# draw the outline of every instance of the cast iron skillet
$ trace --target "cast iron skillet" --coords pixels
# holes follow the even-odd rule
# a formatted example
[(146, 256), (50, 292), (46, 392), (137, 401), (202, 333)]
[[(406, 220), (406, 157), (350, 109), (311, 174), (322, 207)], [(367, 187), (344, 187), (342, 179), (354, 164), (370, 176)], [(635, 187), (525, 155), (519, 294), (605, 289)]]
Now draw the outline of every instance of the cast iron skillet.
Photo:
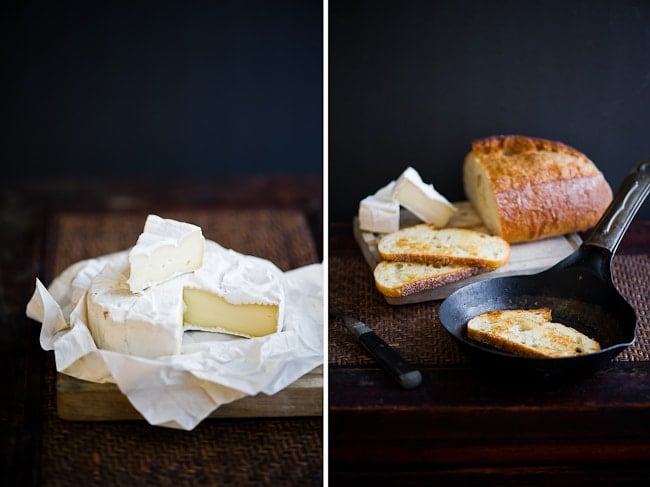
[[(547, 376), (572, 371), (594, 371), (608, 363), (623, 350), (634, 342), (636, 327), (636, 312), (624, 299), (613, 285), (610, 272), (611, 260), (626, 230), (650, 190), (650, 160), (636, 164), (630, 171), (610, 205), (587, 239), (570, 255), (550, 269), (536, 274), (489, 279), (468, 285), (456, 291), (443, 301), (438, 314), (442, 325), (471, 356), (489, 365), (504, 366), (514, 372), (530, 372)], [(573, 327), (600, 342), (602, 348), (599, 352), (564, 358), (527, 358), (490, 348), (467, 338), (466, 331), (468, 319), (484, 312), (503, 309), (547, 307), (552, 308), (553, 320)]]

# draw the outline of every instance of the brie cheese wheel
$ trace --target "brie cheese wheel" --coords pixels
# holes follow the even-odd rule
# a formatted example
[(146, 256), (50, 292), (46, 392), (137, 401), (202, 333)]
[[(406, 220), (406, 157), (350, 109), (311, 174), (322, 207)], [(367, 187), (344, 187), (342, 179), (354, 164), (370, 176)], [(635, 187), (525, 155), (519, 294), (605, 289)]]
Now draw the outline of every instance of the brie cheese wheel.
[(390, 233), (399, 230), (400, 220), (400, 210), (399, 203), (395, 201), (392, 197), (395, 182), (393, 181), (379, 190), (373, 195), (368, 196), (360, 202), (358, 212), (360, 230), (377, 233)]
[(434, 189), (433, 185), (424, 183), (416, 170), (409, 166), (397, 180), (393, 192), (393, 199), (410, 211), (423, 221), (434, 225), (439, 228), (444, 227), (457, 209), (443, 196)]
[(182, 274), (135, 294), (131, 292), (128, 282), (129, 260), (125, 253), (115, 257), (92, 279), (86, 297), (88, 325), (97, 347), (122, 353), (151, 358), (180, 353), (184, 330), (201, 330), (219, 332), (248, 337), (264, 336), (281, 330), (284, 317), (284, 293), (282, 281), (282, 271), (268, 260), (242, 254), (224, 248), (212, 241), (206, 241), (203, 266), (194, 272)]
[(132, 292), (136, 293), (174, 277), (200, 268), (203, 262), (204, 250), (204, 238), (200, 227), (189, 223), (181, 222), (170, 219), (164, 219), (156, 215), (149, 215), (146, 220), (143, 233), (139, 237), (136, 244), (129, 253), (130, 273), (127, 282)]

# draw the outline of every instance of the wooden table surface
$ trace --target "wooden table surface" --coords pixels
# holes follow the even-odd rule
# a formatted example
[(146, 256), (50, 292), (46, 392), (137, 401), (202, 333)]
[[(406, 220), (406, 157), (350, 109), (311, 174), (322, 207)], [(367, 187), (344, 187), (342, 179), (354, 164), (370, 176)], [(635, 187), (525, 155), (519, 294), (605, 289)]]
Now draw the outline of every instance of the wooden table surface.
[[(399, 485), (635, 485), (650, 478), (650, 361), (621, 361), (585, 377), (541, 383), (496, 374), (470, 364), (444, 366), (415, 364), (423, 372), (422, 386), (412, 390), (403, 390), (372, 361), (336, 363), (334, 345), (356, 346), (351, 338), (345, 343), (345, 333), (335, 318), (330, 318), (329, 384), (329, 453), (330, 481), (335, 484), (363, 480)], [(362, 259), (360, 250), (353, 237), (351, 222), (334, 222), (329, 225), (330, 305), (344, 302), (351, 308), (356, 301), (368, 321), (371, 317), (409, 316), (409, 308), (392, 309), (380, 299), (363, 295), (375, 291), (361, 284), (357, 298), (347, 296), (355, 286), (354, 281), (339, 292), (340, 283), (333, 282), (336, 267)], [(625, 236), (617, 254), (638, 256), (646, 265), (650, 256), (650, 221), (635, 221)], [(414, 356), (413, 350), (402, 349), (404, 357)], [(647, 288), (635, 292), (650, 294)], [(401, 322), (385, 325), (399, 327)]]
[[(650, 366), (648, 362), (620, 362), (583, 380), (577, 389), (568, 382), (540, 390), (503, 380), (496, 383), (468, 367), (422, 367), (425, 387), (410, 391), (400, 390), (373, 364), (356, 367), (329, 366), (329, 447), (328, 456), (330, 485), (345, 481), (378, 480), (384, 484), (497, 485), (573, 485), (577, 482), (594, 485), (636, 485), (650, 478)], [(63, 211), (143, 210), (151, 208), (202, 208), (216, 206), (235, 208), (301, 208), (305, 213), (322, 257), (322, 182), (319, 178), (259, 177), (194, 183), (132, 182), (66, 182), (1, 186), (0, 216), (3, 226), (0, 233), (1, 325), (0, 352), (6, 361), (0, 377), (4, 385), (0, 407), (0, 470), (10, 485), (41, 485), (42, 386), (46, 355), (38, 343), (39, 328), (25, 318), (24, 307), (33, 290), (34, 275), (47, 279), (47, 227), (53, 214)], [(362, 257), (354, 239), (350, 222), (329, 224), (329, 255)], [(634, 221), (618, 252), (650, 257), (650, 221)]]
[[(3, 385), (0, 406), (0, 477), (5, 485), (44, 485), (43, 445), (44, 378), (47, 365), (52, 366), (49, 354), (40, 348), (39, 337), (40, 327), (25, 316), (25, 307), (34, 289), (34, 279), (37, 275), (46, 284), (54, 277), (49, 266), (51, 247), (45, 239), (51, 234), (53, 217), (63, 212), (111, 212), (183, 210), (219, 208), (230, 209), (299, 209), (307, 220), (319, 257), (322, 261), (322, 179), (318, 177), (251, 176), (226, 178), (216, 181), (177, 182), (159, 181), (68, 181), (0, 183), (0, 251), (0, 311), (1, 315), (0, 352), (4, 364), (0, 372), (0, 379)], [(322, 465), (317, 465), (318, 472), (306, 482), (317, 485), (322, 477)], [(64, 485), (66, 479), (46, 479), (55, 484)], [(310, 467), (305, 467), (304, 474), (311, 475)], [(90, 463), (99, 458), (95, 453)]]

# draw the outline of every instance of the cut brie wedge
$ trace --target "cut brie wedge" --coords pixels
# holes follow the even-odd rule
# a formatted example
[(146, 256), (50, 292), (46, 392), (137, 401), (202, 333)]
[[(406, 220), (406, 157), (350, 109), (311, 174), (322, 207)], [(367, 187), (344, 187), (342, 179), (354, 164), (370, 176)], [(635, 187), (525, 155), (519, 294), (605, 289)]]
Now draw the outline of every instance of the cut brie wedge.
[(424, 183), (416, 170), (409, 166), (397, 180), (393, 192), (393, 199), (409, 210), (420, 219), (426, 223), (432, 224), (439, 228), (444, 227), (457, 210), (447, 199), (434, 189), (433, 185)]
[(127, 282), (132, 292), (136, 293), (174, 277), (200, 268), (203, 262), (204, 252), (204, 238), (200, 227), (192, 224), (163, 218), (156, 215), (149, 215), (146, 220), (143, 233), (139, 237), (136, 244), (129, 253), (130, 273)]

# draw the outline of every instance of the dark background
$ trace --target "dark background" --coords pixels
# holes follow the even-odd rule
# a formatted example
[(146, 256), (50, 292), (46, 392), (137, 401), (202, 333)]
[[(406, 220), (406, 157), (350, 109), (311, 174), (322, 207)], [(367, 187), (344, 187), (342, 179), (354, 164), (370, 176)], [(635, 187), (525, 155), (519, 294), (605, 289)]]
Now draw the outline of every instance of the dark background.
[(322, 174), (323, 5), (320, 1), (291, 0), (165, 1), (52, 2), (9, 1), (0, 8), (2, 115), (0, 154), (5, 182), (14, 179), (44, 179), (78, 177), (153, 178), (206, 178), (231, 173)]
[[(357, 211), (359, 200), (395, 178), (410, 164), (451, 201), (464, 199), (461, 176), (462, 161), (474, 139), (496, 134), (514, 133), (559, 140), (587, 154), (603, 172), (615, 192), (631, 165), (650, 156), (650, 2), (639, 0), (539, 1), (517, 0), (344, 1), (329, 0), (329, 220), (350, 220)], [(650, 202), (646, 201), (636, 218), (650, 218)]]

